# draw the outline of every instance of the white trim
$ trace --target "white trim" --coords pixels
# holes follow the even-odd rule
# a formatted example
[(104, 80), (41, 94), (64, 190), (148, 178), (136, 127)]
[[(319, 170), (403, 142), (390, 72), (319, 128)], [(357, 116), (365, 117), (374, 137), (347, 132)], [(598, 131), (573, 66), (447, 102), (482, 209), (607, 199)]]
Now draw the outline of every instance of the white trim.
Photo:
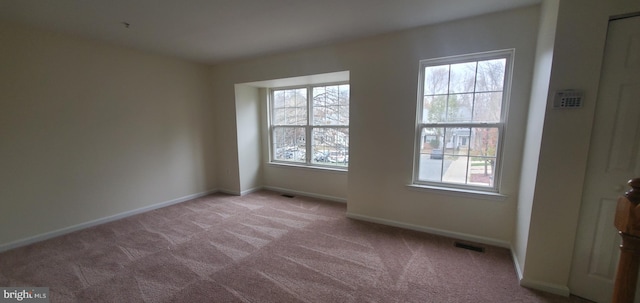
[(345, 174), (348, 173), (348, 167), (336, 166), (335, 167), (329, 166), (325, 166), (321, 164), (317, 164), (309, 165), (302, 163), (287, 162), (281, 161), (280, 162), (276, 161), (271, 161), (264, 164), (274, 167), (283, 168), (288, 168), (305, 169), (313, 171), (332, 172), (341, 173)]
[(337, 202), (343, 203), (347, 203), (347, 199), (339, 197), (326, 195), (307, 192), (289, 189), (277, 187), (269, 186), (264, 186), (263, 188), (267, 190), (289, 194), (304, 196), (309, 197), (322, 199)]
[(515, 251), (512, 246), (511, 249), (512, 257), (517, 276), (520, 286), (547, 292), (558, 295), (566, 297), (570, 297), (570, 290), (567, 286), (549, 283), (540, 281), (532, 280), (524, 278), (523, 272), (521, 270), (519, 265), (519, 261), (515, 253)]
[(500, 247), (510, 249), (510, 243), (505, 241), (492, 238), (476, 236), (464, 233), (453, 232), (440, 229), (405, 223), (397, 221), (363, 215), (347, 212), (346, 215), (348, 218), (392, 226), (438, 235), (447, 237), (457, 239), (479, 243)]
[(570, 289), (565, 285), (556, 284), (539, 281), (527, 279), (528, 278), (524, 278), (519, 281), (521, 286), (542, 291), (562, 296), (566, 297), (570, 297)]
[(242, 84), (260, 88), (289, 87), (308, 85), (321, 83), (344, 82), (349, 81), (350, 75), (350, 71), (342, 71), (325, 73), (286, 78), (275, 79), (260, 81), (253, 82), (243, 83)]
[(244, 196), (251, 193), (258, 191), (262, 189), (263, 188), (259, 186), (257, 187), (256, 187), (246, 190), (240, 192), (240, 196)]
[(226, 194), (228, 195), (241, 196), (241, 192), (233, 190), (223, 189), (219, 189), (215, 192)]
[(407, 187), (411, 190), (423, 191), (427, 192), (431, 192), (444, 195), (464, 197), (465, 198), (469, 198), (485, 200), (500, 201), (505, 201), (508, 197), (505, 195), (500, 193), (484, 191), (477, 191), (465, 189), (461, 189), (449, 187), (439, 186), (433, 186), (418, 184), (407, 184)]
[(70, 226), (56, 230), (25, 238), (4, 244), (0, 245), (0, 252), (24, 246), (56, 237), (80, 230), (121, 219), (131, 216), (146, 212), (168, 206), (183, 202), (201, 197), (218, 192), (218, 190), (210, 190), (208, 191), (192, 194), (140, 208), (105, 217)]
[(514, 262), (514, 266), (516, 271), (516, 274), (519, 282), (523, 280), (523, 274), (520, 268), (520, 263), (518, 259), (514, 249), (513, 250), (513, 246), (512, 245), (510, 249), (512, 257), (512, 261)]

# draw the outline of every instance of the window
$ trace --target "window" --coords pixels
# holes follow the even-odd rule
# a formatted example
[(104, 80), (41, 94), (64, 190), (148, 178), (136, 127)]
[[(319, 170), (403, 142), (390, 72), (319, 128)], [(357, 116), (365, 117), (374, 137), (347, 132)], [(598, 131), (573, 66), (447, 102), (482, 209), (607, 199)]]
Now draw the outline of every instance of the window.
[(349, 160), (349, 84), (341, 83), (337, 84), (326, 84), (300, 87), (271, 89), (270, 100), (270, 147), (271, 163), (283, 163), (347, 169)]
[(420, 79), (414, 174), (414, 184), (451, 188), (497, 192), (501, 162), (501, 148), (505, 130), (506, 109), (508, 100), (513, 50), (509, 50), (420, 61)]

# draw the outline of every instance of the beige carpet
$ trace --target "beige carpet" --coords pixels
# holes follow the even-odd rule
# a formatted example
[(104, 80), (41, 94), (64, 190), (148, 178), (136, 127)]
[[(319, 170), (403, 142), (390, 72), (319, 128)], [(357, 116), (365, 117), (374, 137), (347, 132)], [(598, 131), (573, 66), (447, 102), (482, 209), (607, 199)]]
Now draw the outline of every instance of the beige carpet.
[(51, 302), (493, 302), (587, 302), (576, 298), (564, 298), (519, 287), (509, 250), (488, 246), (481, 252), (455, 247), (452, 239), (347, 219), (344, 215), (346, 205), (303, 197), (287, 198), (273, 192), (262, 191), (241, 197), (216, 194), (84, 230), (0, 254), (0, 286), (50, 287)]

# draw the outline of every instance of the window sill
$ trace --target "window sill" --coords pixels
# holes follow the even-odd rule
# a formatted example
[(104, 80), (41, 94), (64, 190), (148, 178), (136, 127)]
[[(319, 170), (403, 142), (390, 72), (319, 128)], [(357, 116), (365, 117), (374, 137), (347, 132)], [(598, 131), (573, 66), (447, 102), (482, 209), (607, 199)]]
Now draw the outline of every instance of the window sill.
[(412, 190), (435, 193), (445, 195), (476, 199), (498, 201), (506, 201), (507, 196), (499, 193), (491, 192), (480, 191), (465, 189), (450, 188), (433, 186), (425, 185), (412, 184), (408, 184), (407, 187)]
[(275, 162), (268, 162), (267, 165), (269, 166), (283, 168), (288, 168), (305, 169), (317, 171), (321, 171), (341, 173), (348, 173), (348, 168), (338, 168), (322, 166), (309, 165), (293, 163)]

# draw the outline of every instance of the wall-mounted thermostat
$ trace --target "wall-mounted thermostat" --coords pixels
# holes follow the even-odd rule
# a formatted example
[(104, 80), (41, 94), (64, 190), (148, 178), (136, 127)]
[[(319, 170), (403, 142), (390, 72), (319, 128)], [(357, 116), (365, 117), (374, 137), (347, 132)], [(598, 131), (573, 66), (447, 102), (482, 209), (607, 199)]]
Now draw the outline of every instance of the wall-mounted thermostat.
[(584, 95), (582, 90), (569, 89), (567, 90), (561, 90), (556, 92), (554, 99), (553, 108), (557, 109), (564, 108), (581, 108), (583, 103)]

